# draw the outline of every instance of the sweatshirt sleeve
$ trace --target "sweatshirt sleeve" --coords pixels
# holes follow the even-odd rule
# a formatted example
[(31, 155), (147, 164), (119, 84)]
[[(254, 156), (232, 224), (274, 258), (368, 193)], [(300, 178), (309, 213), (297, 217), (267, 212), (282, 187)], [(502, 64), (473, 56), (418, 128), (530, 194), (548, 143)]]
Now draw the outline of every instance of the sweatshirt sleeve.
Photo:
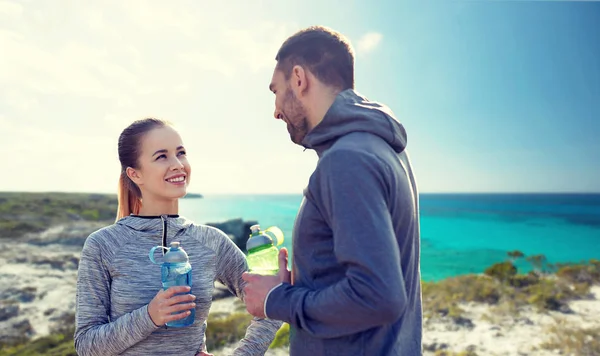
[(315, 337), (326, 338), (340, 337), (366, 330), (375, 326), (390, 323), (398, 319), (405, 309), (407, 299), (401, 266), (399, 250), (387, 202), (392, 169), (373, 155), (346, 150), (336, 150), (322, 157), (314, 176), (315, 181), (311, 187), (314, 201), (333, 233), (334, 251), (337, 262), (346, 268), (345, 278), (323, 289), (313, 290), (284, 283), (271, 291), (266, 302), (266, 317), (287, 322)]
[[(242, 251), (231, 241), (227, 235), (219, 231), (222, 236), (222, 243), (217, 256), (217, 279), (226, 286), (239, 298), (243, 301), (244, 299), (243, 288), (246, 282), (242, 278), (242, 273), (248, 270), (246, 259)], [(262, 319), (254, 317), (251, 322), (246, 331), (245, 336), (238, 344), (234, 351), (233, 355), (242, 355), (246, 356), (255, 355), (264, 355), (267, 350), (274, 339), (276, 333), (281, 326), (282, 322), (275, 320)]]
[(147, 310), (147, 305), (122, 316), (115, 320), (110, 321), (110, 288), (111, 280), (109, 272), (104, 262), (102, 243), (98, 235), (93, 234), (86, 240), (81, 254), (78, 271), (76, 298), (76, 327), (74, 337), (75, 348), (79, 356), (105, 356), (121, 354), (130, 347), (143, 340), (158, 328), (152, 321)]

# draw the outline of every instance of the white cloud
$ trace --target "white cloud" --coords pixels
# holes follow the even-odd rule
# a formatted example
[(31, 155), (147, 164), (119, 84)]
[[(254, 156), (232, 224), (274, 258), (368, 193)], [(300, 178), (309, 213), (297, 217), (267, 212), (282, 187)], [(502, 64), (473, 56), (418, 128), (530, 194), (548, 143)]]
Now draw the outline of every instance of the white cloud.
[(21, 16), (23, 12), (23, 8), (21, 4), (15, 2), (5, 1), (0, 1), (0, 17), (19, 17)]
[[(118, 167), (116, 144), (120, 131), (135, 119), (151, 116), (172, 120), (180, 130), (195, 166), (194, 191), (221, 192), (243, 191), (266, 192), (295, 190), (304, 185), (315, 157), (290, 143), (284, 124), (272, 119), (273, 98), (267, 89), (276, 52), (284, 39), (299, 28), (294, 21), (269, 14), (269, 4), (243, 1), (208, 8), (197, 2), (184, 0), (168, 3), (161, 1), (138, 1), (66, 2), (59, 7), (51, 2), (0, 1), (0, 152), (18, 154), (18, 159), (10, 166), (13, 172), (26, 172), (26, 179), (21, 174), (0, 176), (0, 190), (53, 190), (114, 191)], [(263, 177), (242, 174), (248, 162), (267, 159), (275, 163), (283, 175)], [(249, 143), (248, 137), (270, 137), (267, 144)], [(308, 167), (303, 175), (300, 167)]]
[(373, 51), (380, 43), (383, 37), (382, 33), (374, 32), (368, 32), (362, 36), (358, 39), (356, 48), (358, 53), (367, 53)]

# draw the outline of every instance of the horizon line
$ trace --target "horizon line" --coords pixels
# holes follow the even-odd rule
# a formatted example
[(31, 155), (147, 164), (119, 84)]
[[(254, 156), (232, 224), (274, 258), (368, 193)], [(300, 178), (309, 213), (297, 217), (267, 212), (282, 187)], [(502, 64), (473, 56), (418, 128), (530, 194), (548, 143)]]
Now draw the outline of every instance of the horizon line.
[[(473, 195), (482, 194), (495, 194), (512, 195), (527, 194), (531, 195), (538, 194), (554, 194), (558, 195), (573, 194), (577, 195), (586, 194), (592, 194), (590, 195), (600, 194), (600, 191), (475, 191), (471, 192), (467, 191), (421, 191), (418, 195), (464, 195), (469, 194)], [(261, 195), (302, 195), (302, 192), (274, 192), (270, 193), (266, 192), (246, 192), (242, 193), (238, 192), (229, 193), (223, 192), (203, 193), (193, 192), (189, 192), (185, 195), (218, 196), (238, 196)], [(113, 195), (118, 195), (115, 193), (93, 191), (70, 191), (50, 190), (30, 191), (18, 190), (12, 191), (4, 190), (0, 190), (0, 194), (11, 193), (36, 194), (90, 194)]]

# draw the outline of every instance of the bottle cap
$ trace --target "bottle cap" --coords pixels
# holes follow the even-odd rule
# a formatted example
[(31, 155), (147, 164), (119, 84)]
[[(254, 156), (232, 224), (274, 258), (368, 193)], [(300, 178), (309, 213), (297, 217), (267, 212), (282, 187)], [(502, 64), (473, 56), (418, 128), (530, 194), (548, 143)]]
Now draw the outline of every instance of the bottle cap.
[(180, 247), (180, 242), (171, 242), (169, 250), (165, 254), (163, 258), (165, 263), (181, 263), (188, 262), (189, 258), (187, 254), (184, 249)]
[(258, 232), (260, 232), (260, 226), (259, 224), (255, 224), (250, 227), (251, 233), (254, 234)]
[(263, 233), (255, 234), (258, 232), (255, 230), (253, 228), (259, 225), (255, 225), (250, 228), (253, 233), (247, 241), (246, 244), (246, 250), (249, 251), (252, 249), (256, 248), (263, 245), (273, 245), (273, 241), (271, 237)]

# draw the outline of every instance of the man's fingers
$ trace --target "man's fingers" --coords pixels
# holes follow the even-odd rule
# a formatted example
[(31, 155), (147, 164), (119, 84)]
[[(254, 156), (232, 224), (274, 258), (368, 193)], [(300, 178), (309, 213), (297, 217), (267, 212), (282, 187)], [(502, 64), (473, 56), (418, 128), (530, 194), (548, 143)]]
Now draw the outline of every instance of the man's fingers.
[(247, 282), (255, 281), (258, 275), (246, 272), (243, 272), (242, 275), (242, 279)]
[(288, 261), (288, 253), (287, 248), (284, 247), (279, 250), (278, 258), (279, 262), (279, 266), (280, 270), (282, 269), (286, 269), (287, 271)]
[(288, 253), (287, 248), (284, 247), (280, 249), (278, 257), (279, 257), (279, 268), (278, 277), (279, 275), (281, 281), (283, 282), (290, 283), (291, 278), (290, 277), (290, 273), (288, 270)]

